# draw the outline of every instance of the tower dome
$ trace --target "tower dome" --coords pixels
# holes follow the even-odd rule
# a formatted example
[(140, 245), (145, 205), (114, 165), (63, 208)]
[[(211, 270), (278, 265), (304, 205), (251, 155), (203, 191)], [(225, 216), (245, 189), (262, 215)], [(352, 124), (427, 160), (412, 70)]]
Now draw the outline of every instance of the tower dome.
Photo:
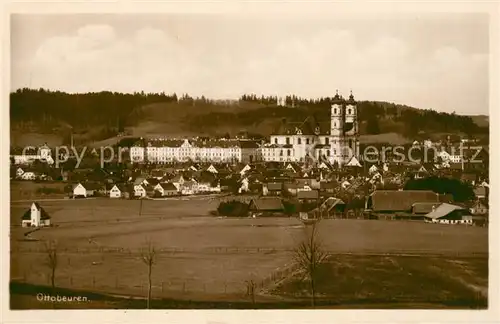
[(355, 100), (351, 89), (350, 91), (350, 95), (348, 101), (350, 103), (355, 103)]

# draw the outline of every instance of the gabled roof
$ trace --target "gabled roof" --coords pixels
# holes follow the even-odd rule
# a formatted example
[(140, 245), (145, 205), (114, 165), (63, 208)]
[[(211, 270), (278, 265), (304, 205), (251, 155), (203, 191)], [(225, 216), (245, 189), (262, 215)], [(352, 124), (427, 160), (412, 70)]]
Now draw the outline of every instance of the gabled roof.
[(300, 199), (318, 199), (319, 197), (319, 192), (316, 190), (308, 190), (306, 191), (298, 191), (297, 194), (297, 198)]
[(180, 180), (182, 176), (182, 180), (183, 179), (185, 178), (180, 174), (176, 175), (170, 180), (173, 182), (181, 181)]
[(443, 217), (447, 215), (456, 210), (466, 210), (466, 208), (459, 206), (446, 203), (443, 203), (429, 213), (425, 215), (425, 217), (433, 219), (438, 219)]
[(320, 182), (320, 189), (334, 189), (339, 187), (339, 183), (336, 181), (330, 181), (328, 182)]
[(249, 140), (240, 140), (239, 143), (239, 147), (240, 145), (241, 149), (255, 149), (259, 147), (259, 143), (257, 141)]
[(267, 186), (268, 190), (273, 191), (277, 191), (282, 190), (283, 187), (283, 183), (279, 182), (270, 182), (272, 183), (268, 183)]
[(413, 204), (417, 202), (439, 202), (439, 195), (431, 191), (425, 190), (376, 190), (370, 195), (372, 202), (372, 209), (375, 211), (406, 211), (410, 210)]
[(417, 202), (412, 205), (412, 212), (416, 214), (426, 214), (432, 211), (434, 207), (435, 208), (436, 208), (442, 203), (440, 202)]
[(137, 177), (134, 181), (134, 185), (138, 185), (140, 184), (145, 180), (147, 180), (143, 177)]
[(330, 129), (330, 122), (318, 122), (314, 116), (310, 115), (301, 122), (292, 122), (284, 120), (280, 124), (274, 131), (272, 134), (275, 135), (329, 135)]
[(330, 197), (325, 200), (325, 202), (321, 205), (320, 209), (329, 211), (333, 208), (338, 205), (345, 205), (345, 202), (342, 200), (338, 198), (334, 197)]
[(164, 176), (166, 174), (161, 170), (154, 170), (152, 171), (151, 172), (151, 177), (157, 178), (160, 177), (160, 178)]
[(164, 190), (177, 191), (177, 189), (173, 183), (169, 182), (167, 183), (161, 183), (159, 184), (163, 189)]
[(347, 162), (346, 166), (353, 167), (361, 167), (361, 164), (359, 160), (354, 156), (352, 156), (350, 160)]
[(262, 197), (260, 198), (254, 199), (250, 201), (249, 207), (254, 210), (265, 211), (280, 211), (284, 210), (284, 207), (280, 198), (276, 197)]
[(462, 163), (449, 163), (450, 167), (450, 169), (455, 170), (462, 170)]
[(478, 196), (486, 196), (486, 192), (487, 192), (485, 187), (481, 186), (474, 188), (474, 190), (473, 190), (475, 195)]
[(288, 162), (286, 165), (285, 169), (292, 170), (294, 171), (292, 172), (297, 172), (301, 171), (302, 168), (296, 163), (292, 162)]
[(149, 183), (148, 184), (153, 186), (157, 185), (160, 181), (156, 178), (149, 178), (145, 180)]
[(191, 180), (187, 180), (189, 181), (186, 181), (183, 183), (183, 187), (191, 187), (195, 185), (195, 182)]
[[(39, 219), (44, 220), (51, 219), (50, 215), (46, 212), (44, 208), (43, 208), (36, 202), (32, 203), (35, 204), (36, 208), (41, 212), (41, 218)], [(31, 206), (23, 215), (21, 219), (24, 220), (30, 220), (31, 218)]]
[(284, 190), (296, 190), (299, 186), (295, 183), (291, 182), (287, 182), (283, 184)]

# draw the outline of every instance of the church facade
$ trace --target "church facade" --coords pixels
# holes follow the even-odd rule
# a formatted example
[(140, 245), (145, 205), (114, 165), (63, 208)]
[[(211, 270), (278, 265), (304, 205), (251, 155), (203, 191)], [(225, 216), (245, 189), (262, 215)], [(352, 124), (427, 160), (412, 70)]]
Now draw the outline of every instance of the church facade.
[(359, 160), (359, 128), (357, 114), (357, 105), (352, 92), (347, 100), (340, 96), (337, 91), (330, 108), (330, 121), (324, 122), (318, 122), (311, 116), (307, 118), (302, 123), (285, 123), (278, 129), (276, 133), (270, 136), (270, 142), (261, 146), (262, 156), (262, 160), (267, 161), (314, 162), (327, 161), (332, 164), (345, 165)]

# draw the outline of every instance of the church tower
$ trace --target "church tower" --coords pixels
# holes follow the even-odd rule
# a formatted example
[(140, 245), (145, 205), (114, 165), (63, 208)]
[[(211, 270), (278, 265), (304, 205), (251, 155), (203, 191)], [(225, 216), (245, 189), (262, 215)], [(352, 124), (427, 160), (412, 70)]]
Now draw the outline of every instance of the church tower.
[(349, 98), (346, 102), (345, 113), (344, 134), (345, 144), (350, 149), (345, 151), (349, 154), (345, 157), (344, 163), (347, 163), (354, 156), (359, 157), (359, 130), (357, 114), (357, 104), (351, 91)]
[(348, 101), (338, 95), (338, 90), (332, 102), (331, 111), (330, 147), (331, 153), (330, 162), (334, 164), (335, 160), (341, 166), (349, 162), (353, 155), (359, 158), (359, 129), (357, 115), (357, 104), (351, 91)]
[(330, 163), (334, 163), (335, 161), (340, 165), (342, 161), (342, 143), (344, 122), (343, 105), (343, 100), (339, 95), (337, 90), (336, 94), (333, 99), (331, 107), (331, 111), (330, 144)]

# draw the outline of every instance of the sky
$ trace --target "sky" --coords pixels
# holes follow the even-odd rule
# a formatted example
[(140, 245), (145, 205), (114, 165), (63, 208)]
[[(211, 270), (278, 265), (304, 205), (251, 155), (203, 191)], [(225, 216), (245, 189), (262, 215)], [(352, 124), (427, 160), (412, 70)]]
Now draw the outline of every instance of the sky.
[(487, 14), (455, 13), (395, 14), (364, 16), (348, 15), (326, 16), (175, 14), (67, 14), (63, 15), (17, 14), (11, 16), (11, 90), (28, 87), (74, 92), (98, 91), (188, 93), (192, 96), (202, 96), (217, 99), (236, 99), (244, 93), (283, 96), (293, 94), (309, 98), (333, 96), (337, 90), (346, 97), (352, 89), (356, 100), (376, 100), (393, 102), (421, 108), (460, 114), (488, 114), (489, 98), (489, 26)]

